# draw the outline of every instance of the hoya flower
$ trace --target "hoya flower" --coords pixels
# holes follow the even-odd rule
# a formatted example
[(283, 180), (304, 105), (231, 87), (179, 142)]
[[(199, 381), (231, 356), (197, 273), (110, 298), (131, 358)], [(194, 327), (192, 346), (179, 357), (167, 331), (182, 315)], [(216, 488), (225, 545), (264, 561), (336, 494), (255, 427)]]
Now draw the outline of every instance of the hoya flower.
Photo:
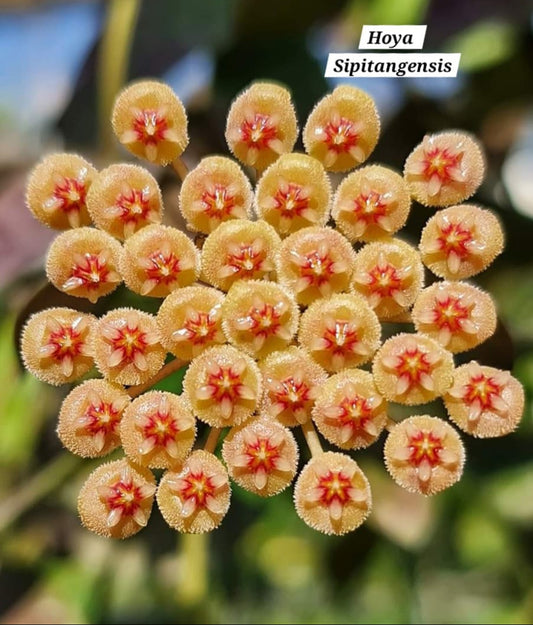
[(121, 459), (101, 465), (89, 475), (78, 496), (78, 511), (83, 525), (89, 530), (101, 536), (112, 538), (127, 538), (137, 533), (146, 526), (150, 516), (156, 489), (155, 479), (148, 469), (134, 464), (125, 459)]
[(295, 484), (294, 499), (297, 513), (304, 522), (312, 528), (326, 534), (341, 535), (352, 531), (361, 525), (369, 515), (372, 503), (370, 486), (366, 477), (355, 461), (345, 454), (333, 452), (326, 452), (312, 458), (303, 468)]
[(412, 315), (415, 326), (418, 332), (428, 335), (453, 353), (466, 351), (475, 347), (490, 337), (495, 332), (497, 321), (497, 316), (494, 302), (489, 294), (467, 283), (439, 281), (420, 292), (413, 308)]
[(444, 396), (445, 405), (451, 420), (464, 431), (480, 438), (488, 438), (502, 436), (514, 431), (518, 425), (523, 413), (525, 400), (523, 386), (509, 372), (486, 366), (482, 366), (473, 361), (459, 367), (455, 370), (453, 385)]
[(423, 267), (418, 251), (400, 239), (374, 242), (364, 246), (356, 255), (354, 267), (353, 289), (365, 297), (371, 307), (380, 318), (386, 319), (400, 314), (413, 304), (423, 285), (424, 275)]
[(341, 232), (352, 242), (371, 241), (383, 238), (395, 233), (405, 225), (410, 210), (411, 202), (410, 194), (402, 177), (391, 169), (377, 165), (369, 165), (354, 172), (345, 177), (338, 187), (333, 201), (332, 216)]
[(224, 441), (222, 454), (231, 478), (240, 486), (257, 495), (265, 497), (274, 495), (285, 489), (290, 483), (296, 474), (298, 459), (298, 449), (294, 437), (290, 431), (279, 423), (267, 417), (251, 420), (243, 426), (231, 429)]
[(118, 267), (121, 250), (121, 245), (112, 237), (106, 233), (92, 228), (84, 227), (63, 232), (54, 240), (49, 249), (46, 262), (46, 271), (48, 279), (59, 290), (75, 297), (87, 298), (94, 303), (101, 297), (113, 292), (122, 280)]
[(224, 294), (218, 290), (207, 286), (190, 286), (175, 291), (165, 298), (158, 311), (157, 319), (162, 345), (176, 357), (188, 362), (208, 347), (226, 342), (221, 323), (222, 319), (221, 309), (224, 298)]
[(299, 310), (292, 294), (284, 287), (274, 282), (242, 280), (234, 283), (228, 292), (222, 308), (222, 327), (229, 342), (256, 358), (261, 358), (276, 350), (285, 348), (292, 340), (298, 328)]
[(120, 271), (128, 288), (132, 291), (146, 296), (157, 297), (165, 297), (175, 290), (193, 284), (199, 276), (200, 270), (200, 254), (192, 241), (180, 230), (168, 226), (158, 225), (153, 225), (142, 229), (127, 240), (124, 245), (119, 264)]
[(309, 116), (303, 132), (303, 140), (307, 153), (321, 161), (327, 170), (335, 172), (345, 172), (363, 163), (375, 148), (380, 133), (380, 120), (373, 99), (365, 91), (346, 85), (340, 85), (318, 102)]
[(209, 348), (192, 361), (185, 375), (183, 382), (184, 391), (196, 416), (213, 427), (222, 427), (238, 425), (249, 419), (258, 406), (262, 393), (261, 374), (254, 360), (234, 347), (226, 345)]
[(478, 142), (469, 135), (463, 132), (444, 132), (432, 135), (426, 135), (421, 143), (415, 147), (405, 162), (404, 176), (413, 198), (426, 206), (448, 206), (462, 202), (474, 194), (483, 180), (485, 168), (483, 152)]
[(289, 90), (273, 83), (259, 82), (253, 84), (240, 94), (233, 102), (228, 112), (225, 136), (231, 152), (244, 164), (262, 171), (282, 154), (291, 151), (295, 143), (298, 133), (297, 121)]
[(131, 164), (113, 164), (100, 172), (95, 178), (87, 197), (87, 208), (96, 226), (121, 240), (127, 239), (135, 232), (148, 225), (161, 222), (163, 210), (161, 191), (155, 178), (144, 168)]
[(189, 229), (207, 234), (213, 231), (220, 223), (233, 219), (245, 219), (251, 217), (251, 207), (253, 199), (253, 192), (249, 181), (239, 165), (229, 158), (218, 156), (210, 156), (201, 160), (199, 164), (187, 174), (182, 184), (179, 197), (179, 209), (186, 221)]
[(330, 377), (320, 388), (320, 392), (317, 396), (312, 415), (313, 420), (321, 434), (331, 443), (343, 449), (358, 449), (367, 447), (376, 441), (386, 424), (387, 420), (387, 404), (376, 388), (372, 375), (365, 371), (357, 369), (347, 369)]
[(26, 204), (36, 218), (41, 222), (54, 229), (63, 230), (91, 224), (91, 219), (87, 210), (86, 199), (89, 188), (97, 174), (97, 170), (87, 161), (76, 154), (64, 154), (51, 154), (45, 157), (32, 171), (28, 179), (26, 190)]
[(50, 308), (32, 315), (23, 329), (21, 341), (21, 353), (25, 366), (35, 377), (49, 384), (58, 385), (69, 383), (78, 379), (87, 373), (94, 364), (92, 343), (95, 332), (96, 319), (91, 315), (67, 308)]
[(412, 492), (431, 495), (450, 487), (461, 478), (465, 457), (464, 447), (456, 430), (442, 419), (425, 415), (410, 417), (394, 426), (387, 438), (384, 449), (385, 463), (393, 479), (402, 487)]
[(208, 283), (225, 291), (235, 282), (242, 279), (257, 279), (268, 278), (274, 270), (274, 256), (281, 243), (279, 236), (273, 228), (264, 221), (234, 220), (222, 224), (207, 237), (202, 248), (202, 275)]
[(307, 350), (316, 362), (329, 372), (336, 372), (348, 367), (354, 367), (369, 361), (380, 345), (381, 328), (378, 318), (362, 297), (351, 294), (336, 294), (327, 299), (317, 300), (303, 313), (298, 338), (302, 347)]
[(65, 447), (73, 453), (79, 456), (91, 458), (107, 455), (121, 444), (119, 436), (119, 426), (125, 409), (130, 402), (130, 398), (122, 387), (100, 379), (91, 379), (74, 388), (63, 401), (59, 415), (57, 430), (58, 436)]
[(285, 239), (282, 243), (276, 258), (276, 263), (279, 281), (294, 293), (299, 304), (308, 305), (316, 299), (322, 297), (327, 297), (332, 294), (348, 290), (353, 271), (355, 253), (347, 239), (331, 228), (311, 227), (299, 230)]
[(157, 501), (161, 514), (170, 527), (184, 533), (203, 533), (211, 531), (219, 526), (229, 508), (231, 495), (227, 470), (214, 454), (201, 450), (197, 450), (192, 453), (179, 470), (166, 472), (161, 479), (157, 494)]
[(423, 262), (435, 275), (448, 280), (460, 280), (473, 276), (487, 268), (503, 250), (504, 236), (500, 222), (494, 214), (488, 210), (469, 205), (459, 205), (442, 210), (429, 219), (421, 234), (420, 251)]
[(184, 397), (169, 392), (155, 391), (149, 391), (134, 399), (125, 411), (120, 426), (120, 437), (126, 455), (134, 462), (152, 468), (169, 468), (183, 462), (191, 450), (194, 443), (196, 433), (195, 420)]
[(119, 141), (132, 153), (151, 162), (162, 165), (166, 165), (180, 156), (188, 145), (187, 118), (182, 102), (168, 85), (155, 81), (141, 81), (128, 86), (119, 94), (115, 102), (112, 117), (113, 130)]
[(111, 310), (99, 320), (96, 330), (93, 344), (96, 365), (104, 377), (119, 384), (134, 385), (145, 382), (159, 371), (163, 365), (166, 353), (160, 343), (158, 330), (155, 318), (150, 314), (131, 308), (117, 308)]
[(410, 334), (402, 333), (389, 338), (383, 345), (374, 358), (373, 367), (374, 380), (378, 389), (387, 400), (409, 405), (413, 405), (426, 403), (442, 395), (452, 384), (454, 365), (452, 355), (438, 343), (429, 337), (419, 334)]
[(310, 356), (307, 352), (298, 347), (294, 346), (272, 353), (259, 363), (262, 375), (265, 392), (262, 407), (262, 413), (276, 419), (285, 426), (292, 427), (305, 423), (310, 417), (316, 394), (327, 378), (327, 374)]
[(286, 236), (304, 227), (313, 226), (324, 226), (328, 220), (331, 189), (331, 183), (321, 163), (315, 159), (304, 154), (293, 153), (283, 155), (268, 168), (259, 179), (256, 190), (256, 208), (258, 216), (272, 225), (281, 236)]

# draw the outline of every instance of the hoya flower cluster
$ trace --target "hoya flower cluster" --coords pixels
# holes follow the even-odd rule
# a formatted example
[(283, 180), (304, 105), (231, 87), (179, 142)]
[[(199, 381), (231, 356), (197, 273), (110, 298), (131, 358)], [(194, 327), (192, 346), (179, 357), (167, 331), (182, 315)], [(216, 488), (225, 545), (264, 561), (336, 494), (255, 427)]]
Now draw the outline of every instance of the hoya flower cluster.
[[(299, 132), (289, 92), (281, 86), (259, 82), (240, 94), (229, 109), (225, 139), (238, 162), (221, 155), (206, 157), (186, 175), (180, 156), (188, 144), (186, 113), (180, 101), (165, 84), (144, 81), (125, 88), (116, 101), (112, 122), (117, 138), (130, 152), (155, 164), (171, 164), (183, 177), (178, 207), (191, 232), (205, 235), (201, 250), (186, 233), (162, 224), (163, 206), (159, 186), (148, 170), (133, 164), (114, 164), (99, 172), (79, 155), (49, 155), (29, 176), (27, 198), (29, 209), (46, 225), (63, 231), (49, 248), (46, 267), (50, 282), (73, 298), (72, 308), (52, 308), (33, 315), (25, 327), (20, 348), (28, 369), (41, 380), (58, 386), (83, 380), (68, 393), (59, 415), (57, 432), (67, 450), (87, 458), (103, 457), (122, 446), (123, 458), (103, 464), (90, 474), (78, 497), (82, 524), (98, 534), (125, 539), (147, 524), (155, 498), (167, 524), (181, 532), (207, 532), (217, 527), (230, 509), (230, 482), (265, 498), (286, 489), (294, 479), (295, 512), (311, 527), (329, 534), (344, 534), (362, 525), (372, 508), (371, 486), (357, 462), (357, 452), (385, 436), (384, 461), (393, 479), (405, 489), (430, 496), (452, 485), (461, 478), (465, 456), (460, 432), (483, 438), (501, 436), (515, 429), (523, 411), (523, 389), (510, 374), (472, 361), (455, 367), (454, 354), (472, 349), (494, 334), (497, 316), (491, 296), (465, 280), (484, 270), (503, 249), (503, 233), (497, 217), (487, 209), (463, 203), (475, 192), (483, 179), (484, 159), (474, 138), (456, 131), (427, 136), (408, 156), (403, 174), (378, 164), (364, 165), (377, 143), (381, 124), (371, 97), (353, 86), (340, 86), (315, 105), (302, 132), (306, 153), (292, 152)], [(137, 295), (161, 299), (157, 316), (131, 308), (113, 308), (99, 318), (76, 310), (76, 297), (95, 301), (111, 292), (122, 282)], [(408, 217), (413, 199), (435, 209), (416, 244), (397, 237)], [(181, 394), (151, 389), (156, 382), (181, 366), (187, 366)], [(452, 423), (431, 415), (423, 405), (441, 397)], [(396, 423), (389, 414), (392, 403), (414, 406), (413, 415)], [(382, 322), (404, 323), (405, 331), (382, 341)], [(293, 429), (301, 428), (312, 457), (297, 447)], [(333, 191), (328, 172), (349, 172)], [(204, 445), (194, 444), (199, 422), (207, 433)], [(255, 190), (241, 165), (257, 170)], [(221, 438), (221, 458), (214, 454)]]

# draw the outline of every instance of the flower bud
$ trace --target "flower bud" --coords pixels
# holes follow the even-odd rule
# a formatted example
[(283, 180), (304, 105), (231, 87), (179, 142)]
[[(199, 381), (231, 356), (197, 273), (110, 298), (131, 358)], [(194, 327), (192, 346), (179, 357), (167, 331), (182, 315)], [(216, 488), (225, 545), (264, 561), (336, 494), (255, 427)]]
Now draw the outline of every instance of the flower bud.
[(57, 431), (60, 440), (67, 449), (78, 456), (89, 458), (105, 456), (120, 445), (119, 426), (124, 410), (131, 400), (122, 387), (108, 383), (104, 380), (96, 379), (91, 379), (74, 388), (63, 401), (59, 415)]
[(154, 317), (147, 313), (131, 308), (117, 308), (110, 311), (99, 320), (95, 333), (94, 344), (95, 361), (99, 370), (105, 378), (117, 383), (127, 385), (135, 385), (145, 382), (158, 372), (163, 365), (166, 353), (160, 342), (157, 325)]
[(256, 190), (256, 207), (258, 216), (272, 225), (281, 236), (286, 236), (304, 227), (313, 226), (325, 226), (329, 216), (329, 209), (331, 190), (331, 184), (323, 167), (319, 161), (304, 154), (292, 153), (283, 155), (268, 168), (259, 179)]
[(179, 199), (179, 208), (190, 230), (202, 232), (208, 234), (223, 222), (234, 219), (250, 219), (253, 194), (250, 182), (238, 164), (228, 158), (217, 156), (211, 156), (205, 158), (192, 170), (188, 174), (182, 184)]
[(262, 171), (282, 154), (291, 151), (297, 138), (298, 130), (296, 117), (289, 91), (282, 87), (272, 83), (262, 82), (253, 84), (240, 94), (233, 102), (228, 112), (225, 136), (231, 152), (244, 164)]
[(256, 280), (242, 280), (233, 284), (229, 290), (222, 308), (222, 327), (229, 342), (255, 358), (261, 358), (276, 350), (285, 348), (292, 340), (298, 328), (299, 309), (292, 295), (287, 289), (276, 283)]
[(441, 207), (459, 203), (471, 197), (476, 191), (482, 182), (485, 168), (484, 157), (480, 144), (470, 136), (461, 132), (445, 132), (432, 135), (426, 135), (421, 143), (415, 147), (405, 162), (404, 176), (413, 198), (424, 205)]
[(202, 250), (202, 272), (206, 282), (226, 292), (235, 281), (243, 279), (268, 279), (274, 269), (274, 256), (281, 243), (279, 236), (270, 225), (263, 221), (233, 220), (222, 224), (206, 238)]
[(200, 254), (192, 241), (182, 232), (175, 228), (161, 225), (153, 225), (142, 229), (125, 242), (122, 253), (119, 266), (126, 285), (131, 290), (144, 296), (159, 297), (165, 297), (175, 290), (190, 285), (196, 281), (200, 272)]
[(87, 373), (94, 365), (92, 344), (95, 331), (96, 319), (91, 315), (67, 308), (50, 308), (32, 315), (24, 327), (21, 340), (21, 354), (26, 368), (36, 377), (42, 381), (54, 385), (59, 385), (73, 382)]
[(188, 457), (181, 469), (176, 471), (167, 471), (161, 479), (157, 493), (157, 501), (161, 514), (170, 527), (184, 533), (203, 533), (211, 531), (217, 528), (229, 509), (231, 495), (227, 470), (214, 454), (201, 450), (197, 450)]
[(309, 527), (326, 534), (342, 535), (354, 530), (364, 522), (370, 513), (372, 504), (370, 486), (366, 477), (355, 461), (345, 454), (333, 452), (326, 452), (312, 458), (303, 468), (296, 482), (294, 492), (294, 500), (297, 514)]
[(302, 229), (291, 235), (283, 241), (276, 259), (279, 282), (294, 292), (298, 303), (305, 306), (322, 297), (328, 297), (332, 294), (348, 290), (353, 271), (352, 267), (355, 259), (355, 254), (350, 244), (341, 234), (330, 228), (311, 227)]
[(121, 250), (121, 245), (112, 237), (104, 232), (91, 228), (84, 227), (64, 232), (57, 236), (49, 248), (46, 264), (46, 272), (49, 280), (55, 287), (71, 296), (85, 298), (94, 303), (101, 297), (107, 295), (116, 289), (122, 279), (118, 271), (118, 267)]
[(380, 344), (381, 328), (378, 318), (362, 298), (352, 294), (338, 294), (326, 299), (316, 301), (303, 313), (298, 337), (301, 346), (310, 353), (314, 360), (329, 372), (336, 372), (348, 367), (356, 367), (371, 359)]
[(341, 232), (353, 243), (363, 241), (371, 241), (384, 238), (400, 230), (405, 224), (410, 211), (411, 201), (410, 194), (402, 177), (391, 169), (376, 165), (370, 165), (356, 171), (345, 177), (338, 187), (334, 199), (332, 211), (332, 216)]
[(173, 393), (158, 391), (149, 391), (134, 399), (125, 411), (120, 426), (120, 436), (125, 453), (133, 462), (152, 468), (168, 468), (184, 462), (192, 448), (196, 433), (195, 420), (184, 398)]
[(497, 322), (497, 316), (494, 302), (489, 294), (467, 283), (440, 281), (421, 291), (414, 305), (412, 313), (415, 326), (418, 332), (429, 336), (453, 353), (463, 352), (472, 349), (493, 335)]
[(375, 382), (378, 389), (387, 400), (408, 405), (413, 405), (426, 403), (442, 395), (452, 384), (454, 365), (452, 355), (435, 341), (425, 335), (401, 333), (389, 338), (383, 345), (376, 355), (373, 364), (373, 373)]
[(295, 439), (291, 432), (276, 421), (264, 417), (258, 419), (254, 419), (243, 426), (231, 429), (224, 441), (222, 454), (231, 478), (241, 487), (257, 495), (265, 497), (274, 495), (286, 489), (296, 474), (298, 459), (298, 451)]
[(451, 420), (462, 430), (478, 438), (491, 438), (505, 435), (515, 430), (519, 423), (524, 409), (524, 389), (518, 380), (511, 376), (509, 372), (486, 366), (482, 366), (473, 361), (457, 368), (454, 373), (453, 385), (444, 396), (445, 405)]
[(385, 464), (394, 481), (409, 491), (426, 495), (432, 495), (451, 486), (461, 479), (465, 457), (464, 447), (458, 434), (453, 427), (441, 419), (425, 415), (409, 417), (394, 426), (387, 438), (384, 449)]
[(421, 233), (420, 250), (422, 261), (435, 275), (448, 280), (461, 280), (477, 274), (487, 268), (503, 250), (504, 236), (501, 226), (496, 216), (488, 210), (469, 205), (459, 205), (440, 211), (429, 220)]
[(367, 159), (376, 146), (380, 130), (380, 120), (373, 100), (365, 91), (343, 84), (319, 101), (309, 116), (303, 132), (303, 141), (307, 153), (321, 161), (327, 170), (335, 172), (345, 172), (359, 165)]
[(89, 225), (91, 221), (86, 204), (86, 195), (98, 171), (88, 162), (80, 156), (73, 154), (52, 154), (45, 157), (32, 171), (27, 182), (26, 199), (26, 204), (36, 218), (49, 227), (60, 230)]
[(221, 310), (224, 299), (224, 294), (216, 289), (204, 286), (190, 286), (173, 292), (165, 299), (159, 309), (157, 316), (157, 322), (160, 332), (162, 345), (179, 359), (190, 361), (208, 347), (225, 343), (226, 339), (223, 333), (221, 323)]
[(96, 226), (121, 240), (127, 239), (135, 232), (148, 225), (161, 222), (163, 210), (161, 191), (155, 178), (144, 168), (131, 164), (114, 164), (99, 173), (95, 178), (87, 197), (87, 206), (90, 214)]
[(356, 255), (354, 267), (353, 289), (365, 297), (368, 303), (380, 319), (387, 319), (399, 315), (412, 305), (422, 288), (424, 279), (424, 271), (420, 256), (416, 249), (398, 239), (393, 239), (386, 241), (375, 242), (364, 246)]
[(238, 425), (249, 419), (256, 409), (261, 398), (262, 389), (260, 372), (254, 360), (231, 346), (216, 346), (206, 350), (192, 361), (183, 379), (183, 389), (196, 416), (213, 427), (222, 427)]
[(376, 441), (386, 424), (387, 420), (387, 404), (376, 388), (371, 374), (365, 371), (354, 369), (347, 369), (341, 372), (331, 376), (321, 387), (313, 409), (312, 416), (313, 420), (321, 434), (331, 443), (343, 449), (358, 449), (367, 447)]
[(327, 374), (303, 349), (293, 346), (270, 354), (259, 364), (265, 389), (262, 412), (272, 418), (276, 418), (283, 426), (292, 427), (301, 425), (309, 419), (314, 402), (315, 395), (327, 378)]
[(179, 157), (187, 146), (188, 141), (186, 112), (181, 101), (168, 85), (155, 81), (141, 81), (127, 86), (118, 96), (113, 107), (112, 122), (114, 132), (120, 142), (133, 154), (154, 163), (165, 165)]
[(152, 474), (148, 469), (133, 464), (126, 459), (122, 459), (101, 465), (89, 475), (79, 494), (78, 501), (78, 511), (83, 525), (89, 530), (103, 537), (124, 539), (138, 533), (147, 523), (150, 516), (156, 487), (155, 480)]

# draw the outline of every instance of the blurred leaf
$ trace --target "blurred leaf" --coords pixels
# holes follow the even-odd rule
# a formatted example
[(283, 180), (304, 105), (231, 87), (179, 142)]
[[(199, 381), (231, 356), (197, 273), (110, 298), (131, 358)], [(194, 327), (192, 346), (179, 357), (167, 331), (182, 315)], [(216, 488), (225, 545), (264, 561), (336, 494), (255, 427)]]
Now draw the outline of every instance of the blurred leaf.
[(531, 265), (523, 265), (500, 271), (494, 275), (488, 286), (489, 290), (497, 301), (499, 312), (513, 330), (513, 337), (533, 340), (533, 269)]
[(501, 472), (492, 480), (488, 486), (487, 491), (494, 507), (501, 516), (501, 517), (522, 525), (529, 525), (533, 520), (533, 463), (521, 465), (505, 472)]
[(448, 41), (446, 52), (457, 52), (461, 53), (460, 69), (464, 71), (478, 71), (506, 61), (514, 52), (517, 38), (515, 30), (512, 25), (502, 22), (489, 20), (476, 23)]
[[(370, 5), (365, 23), (370, 24), (389, 24), (393, 25), (410, 24), (421, 24), (428, 8), (429, 0), (396, 0), (392, 2), (389, 0), (373, 0)], [(354, 6), (358, 5), (358, 0), (353, 1)]]
[(511, 562), (513, 558), (513, 545), (508, 532), (502, 523), (474, 500), (471, 507), (467, 508), (457, 521), (456, 531), (454, 536), (461, 559), (468, 566), (484, 566), (490, 568)]

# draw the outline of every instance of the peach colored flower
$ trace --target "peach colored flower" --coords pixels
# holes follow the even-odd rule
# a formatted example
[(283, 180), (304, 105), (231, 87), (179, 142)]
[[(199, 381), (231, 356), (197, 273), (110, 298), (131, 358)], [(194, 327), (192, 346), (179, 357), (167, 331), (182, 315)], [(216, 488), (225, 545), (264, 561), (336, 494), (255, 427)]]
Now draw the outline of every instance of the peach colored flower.
[(428, 221), (421, 234), (420, 251), (423, 263), (437, 276), (450, 280), (458, 280), (468, 278), (486, 269), (503, 250), (504, 238), (502, 228), (496, 216), (488, 210), (469, 205), (459, 205), (440, 211)]
[(492, 336), (496, 328), (497, 316), (494, 302), (489, 294), (467, 283), (438, 281), (420, 293), (414, 305), (412, 313), (413, 321), (418, 332), (428, 335), (454, 354), (472, 349)]
[(352, 242), (369, 241), (385, 238), (401, 229), (405, 224), (410, 211), (411, 201), (410, 194), (402, 177), (393, 170), (379, 165), (369, 165), (346, 176), (337, 188), (333, 203), (332, 216), (341, 232)]
[(79, 456), (90, 458), (104, 456), (108, 454), (120, 445), (119, 426), (125, 409), (130, 402), (130, 398), (122, 387), (99, 379), (91, 379), (74, 388), (63, 401), (59, 415), (57, 433), (64, 446), (73, 453)]
[(291, 151), (297, 138), (298, 130), (296, 116), (289, 91), (282, 87), (273, 83), (259, 82), (253, 84), (239, 95), (233, 102), (228, 112), (225, 136), (230, 150), (243, 164), (248, 165), (262, 171), (282, 154)]
[(155, 81), (141, 81), (128, 85), (118, 96), (113, 107), (112, 122), (114, 132), (120, 142), (133, 154), (154, 163), (165, 165), (180, 156), (187, 146), (189, 140), (187, 132), (187, 116), (181, 101), (168, 85)]
[(327, 378), (326, 372), (310, 357), (308, 353), (299, 347), (292, 346), (279, 351), (273, 352), (263, 360), (259, 364), (263, 378), (263, 383), (265, 390), (262, 407), (262, 414), (266, 414), (270, 419), (274, 418), (287, 427), (294, 427), (306, 422), (309, 418), (314, 404), (315, 395)]
[(337, 172), (345, 172), (359, 165), (367, 159), (376, 146), (380, 130), (380, 120), (373, 100), (365, 91), (346, 85), (341, 85), (318, 102), (308, 118), (303, 133), (303, 140), (307, 153), (321, 161), (327, 170)]
[(157, 316), (157, 321), (163, 346), (178, 358), (188, 361), (200, 354), (205, 348), (226, 342), (221, 326), (222, 316), (221, 310), (225, 295), (216, 289), (205, 286), (189, 286), (175, 291), (165, 298), (159, 309)]
[(121, 384), (133, 385), (145, 382), (159, 371), (163, 365), (166, 353), (160, 342), (159, 333), (155, 319), (152, 315), (132, 308), (117, 308), (111, 310), (99, 320), (95, 334), (93, 345), (96, 365), (103, 376), (111, 381)]
[(157, 493), (157, 500), (162, 516), (169, 525), (180, 532), (189, 533), (203, 533), (211, 531), (220, 525), (229, 508), (231, 495), (227, 470), (214, 454), (201, 450), (197, 450), (191, 454), (180, 469), (175, 471), (167, 471), (161, 479)]
[(94, 364), (92, 343), (95, 330), (96, 319), (91, 315), (67, 308), (50, 308), (32, 315), (23, 329), (21, 341), (21, 353), (25, 366), (35, 377), (49, 384), (60, 385), (75, 381), (88, 372)]
[(204, 157), (200, 162), (186, 177), (182, 184), (179, 199), (179, 209), (186, 221), (189, 229), (209, 234), (221, 223), (233, 219), (246, 219), (251, 217), (251, 207), (253, 199), (253, 192), (249, 181), (238, 164), (228, 158), (219, 156)]
[(464, 431), (480, 438), (488, 438), (506, 435), (516, 429), (523, 414), (525, 397), (522, 385), (509, 372), (486, 366), (481, 366), (477, 362), (472, 361), (457, 368), (454, 373), (454, 380), (453, 385), (444, 396), (444, 401), (451, 420)]
[(376, 441), (386, 424), (387, 420), (387, 404), (376, 388), (372, 375), (368, 372), (356, 369), (347, 369), (330, 377), (320, 388), (320, 392), (317, 396), (312, 413), (313, 420), (321, 434), (331, 443), (343, 449), (357, 449), (367, 447)]
[(192, 361), (185, 375), (183, 382), (184, 391), (196, 416), (213, 427), (222, 427), (238, 425), (249, 419), (258, 406), (262, 393), (261, 374), (254, 360), (231, 345), (212, 347), (204, 351)]
[(101, 171), (95, 178), (87, 197), (87, 208), (96, 226), (107, 232), (116, 238), (124, 240), (147, 225), (160, 223), (162, 218), (163, 206), (160, 188), (155, 178), (145, 169), (136, 165), (123, 163), (112, 165)]
[(28, 179), (26, 190), (26, 204), (33, 214), (39, 221), (52, 228), (62, 230), (90, 225), (91, 219), (87, 210), (86, 199), (88, 191), (98, 171), (85, 159), (75, 154), (48, 154), (32, 171)]
[(484, 157), (480, 144), (469, 135), (463, 132), (445, 132), (432, 135), (426, 135), (421, 143), (415, 147), (405, 162), (404, 176), (414, 199), (427, 206), (447, 206), (461, 202), (472, 196), (478, 188), (483, 180), (485, 168)]
[(452, 355), (431, 338), (420, 334), (412, 334), (402, 333), (389, 338), (383, 345), (374, 358), (373, 367), (373, 375), (377, 387), (386, 399), (402, 404), (413, 405), (426, 403), (442, 395), (452, 384), (454, 366)]
[(251, 421), (243, 426), (231, 429), (224, 441), (222, 454), (231, 478), (240, 486), (249, 491), (263, 497), (275, 495), (285, 489), (290, 483), (296, 474), (298, 459), (298, 449), (294, 437), (290, 431), (279, 423), (265, 416)]
[(370, 487), (367, 479), (355, 461), (345, 454), (333, 452), (326, 452), (312, 458), (303, 468), (296, 482), (294, 492), (294, 501), (297, 513), (307, 525), (316, 530), (328, 534), (341, 535), (354, 530), (362, 524), (369, 515), (372, 503)]
[(156, 487), (155, 480), (152, 474), (148, 469), (134, 464), (125, 459), (121, 459), (101, 465), (89, 475), (78, 496), (78, 511), (83, 525), (89, 530), (101, 536), (122, 539), (130, 537), (140, 531), (147, 523), (150, 516)]
[(458, 434), (454, 428), (441, 419), (425, 415), (409, 417), (396, 425), (391, 431), (385, 443), (384, 453), (386, 466), (394, 480), (405, 489), (426, 495), (431, 495), (450, 487), (459, 480), (462, 474), (465, 456), (464, 447)]
[(381, 329), (378, 318), (362, 297), (352, 294), (336, 294), (329, 298), (315, 301), (302, 315), (298, 340), (302, 347), (307, 350), (316, 362), (329, 372), (336, 372), (348, 367), (354, 367), (369, 361), (380, 345)]
[(308, 226), (324, 226), (328, 220), (331, 191), (331, 183), (321, 163), (315, 159), (304, 154), (296, 153), (283, 155), (266, 170), (257, 183), (255, 201), (257, 215), (272, 225), (282, 237)]

